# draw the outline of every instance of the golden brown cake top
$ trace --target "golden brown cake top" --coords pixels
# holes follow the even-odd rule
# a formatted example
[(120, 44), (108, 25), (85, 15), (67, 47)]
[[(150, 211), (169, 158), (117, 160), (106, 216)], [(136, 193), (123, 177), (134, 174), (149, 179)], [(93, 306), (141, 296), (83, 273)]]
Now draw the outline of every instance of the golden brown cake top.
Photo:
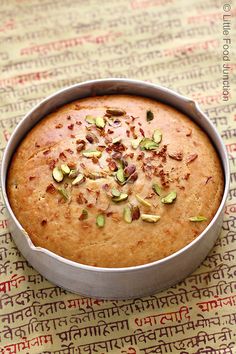
[(8, 173), (8, 194), (14, 213), (36, 246), (41, 246), (69, 259), (85, 264), (104, 267), (124, 267), (143, 264), (163, 258), (184, 247), (200, 234), (212, 219), (221, 201), (224, 183), (221, 166), (219, 159), (207, 135), (193, 122), (183, 114), (171, 107), (147, 98), (127, 95), (113, 95), (85, 98), (66, 105), (41, 120), (28, 134), (15, 153)]

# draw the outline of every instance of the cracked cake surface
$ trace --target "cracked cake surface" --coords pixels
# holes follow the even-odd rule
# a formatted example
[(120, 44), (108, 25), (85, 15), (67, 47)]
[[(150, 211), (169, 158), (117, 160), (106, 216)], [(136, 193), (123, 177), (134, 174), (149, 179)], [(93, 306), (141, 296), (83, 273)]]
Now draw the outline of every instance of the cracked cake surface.
[(42, 119), (25, 137), (14, 154), (8, 173), (7, 187), (8, 195), (13, 212), (36, 246), (43, 247), (68, 259), (84, 264), (101, 267), (126, 267), (144, 264), (161, 259), (179, 250), (191, 242), (203, 231), (213, 218), (221, 202), (224, 184), (224, 180), (220, 160), (209, 138), (190, 118), (173, 108), (157, 101), (143, 97), (128, 95), (111, 95), (84, 98), (65, 105)]

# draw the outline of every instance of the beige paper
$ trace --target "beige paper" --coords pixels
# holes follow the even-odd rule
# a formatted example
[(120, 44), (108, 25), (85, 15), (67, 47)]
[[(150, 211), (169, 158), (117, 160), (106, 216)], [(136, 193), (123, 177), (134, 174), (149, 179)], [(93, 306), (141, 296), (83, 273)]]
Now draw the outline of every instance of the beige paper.
[[(231, 168), (231, 186), (224, 218), (223, 230), (214, 248), (202, 264), (192, 275), (176, 286), (150, 297), (125, 301), (105, 301), (86, 298), (69, 293), (48, 282), (31, 267), (18, 251), (8, 230), (6, 212), (0, 193), (0, 354), (19, 353), (25, 354), (48, 353), (66, 354), (79, 353), (143, 354), (160, 353), (191, 354), (195, 353), (208, 354), (212, 353), (223, 354), (236, 353), (236, 161), (236, 83), (235, 76), (236, 70), (235, 25), (236, 7), (234, 1), (142, 0), (0, 0), (0, 161), (5, 146), (13, 129), (27, 111), (43, 98), (59, 89), (71, 84), (90, 79), (112, 77), (124, 77), (146, 80), (166, 86), (197, 100), (222, 135), (228, 150)], [(225, 85), (230, 84), (223, 94), (223, 75), (225, 79)]]

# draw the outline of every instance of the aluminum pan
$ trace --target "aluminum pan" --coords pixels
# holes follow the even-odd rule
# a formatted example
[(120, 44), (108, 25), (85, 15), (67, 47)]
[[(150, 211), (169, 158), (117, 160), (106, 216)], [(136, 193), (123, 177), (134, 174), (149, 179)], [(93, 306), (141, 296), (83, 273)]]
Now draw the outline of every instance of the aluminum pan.
[[(221, 230), (223, 218), (223, 212), (229, 188), (229, 164), (226, 149), (218, 132), (210, 121), (194, 101), (164, 87), (136, 80), (120, 79), (104, 79), (84, 82), (61, 90), (45, 99), (33, 108), (20, 122), (13, 133), (8, 143), (3, 156), (1, 175), (2, 190), (10, 221), (10, 228), (17, 246), (29, 263), (50, 281), (69, 290), (83, 295), (102, 298), (115, 299), (133, 298), (152, 294), (176, 283), (192, 272), (201, 263), (213, 246)], [(218, 210), (211, 222), (203, 232), (192, 242), (177, 252), (161, 260), (144, 265), (124, 268), (105, 268), (88, 266), (68, 260), (43, 248), (34, 246), (29, 237), (15, 216), (10, 206), (6, 191), (7, 170), (13, 154), (18, 145), (28, 131), (42, 118), (60, 106), (80, 98), (97, 95), (119, 94), (117, 93), (139, 95), (155, 99), (172, 106), (186, 114), (202, 128), (211, 139), (221, 159), (225, 180), (224, 194)]]

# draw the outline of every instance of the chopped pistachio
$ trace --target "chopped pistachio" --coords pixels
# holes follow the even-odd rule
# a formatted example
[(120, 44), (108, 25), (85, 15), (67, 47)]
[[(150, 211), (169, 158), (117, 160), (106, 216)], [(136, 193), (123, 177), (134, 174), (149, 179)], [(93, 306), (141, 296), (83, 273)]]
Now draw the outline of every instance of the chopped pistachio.
[(105, 216), (103, 214), (99, 214), (96, 219), (96, 225), (100, 228), (104, 227), (105, 223)]
[(122, 193), (117, 197), (113, 197), (112, 200), (113, 202), (118, 203), (124, 201), (128, 199), (128, 194), (124, 193)]
[(131, 176), (136, 170), (136, 166), (134, 164), (130, 164), (126, 166), (124, 170), (124, 176), (127, 178)]
[(152, 186), (153, 191), (158, 195), (160, 196), (162, 191), (161, 187), (156, 183), (155, 182)]
[(121, 137), (117, 137), (112, 140), (112, 144), (115, 144), (121, 142)]
[(123, 210), (123, 216), (124, 220), (128, 223), (131, 223), (132, 221), (132, 212), (130, 207), (128, 206), (126, 206)]
[(90, 132), (87, 134), (86, 135), (86, 139), (89, 143), (93, 144), (95, 142), (97, 143), (99, 141), (97, 137), (94, 133)]
[(121, 126), (121, 122), (119, 118), (115, 117), (112, 118), (112, 117), (108, 119), (107, 120), (109, 125), (113, 127), (114, 128), (120, 127)]
[(125, 179), (124, 172), (123, 168), (119, 168), (117, 172), (116, 173), (116, 179), (119, 184), (123, 184), (125, 183)]
[(87, 123), (91, 124), (95, 124), (95, 122), (96, 118), (90, 115), (86, 115), (85, 119)]
[(133, 148), (133, 149), (137, 149), (140, 143), (143, 139), (142, 137), (139, 138), (131, 140), (131, 144)]
[(71, 170), (70, 171), (68, 177), (71, 179), (75, 178), (78, 174), (77, 170), (73, 169)]
[(146, 118), (148, 122), (153, 120), (154, 119), (154, 115), (152, 111), (150, 110), (149, 109), (146, 113)]
[(59, 167), (55, 167), (52, 172), (52, 175), (55, 181), (59, 183), (60, 182), (64, 179), (64, 176), (62, 171)]
[(196, 222), (200, 222), (205, 221), (208, 219), (206, 217), (202, 216), (193, 216), (195, 217), (191, 217), (190, 216), (189, 221)]
[(152, 205), (148, 202), (142, 198), (137, 194), (135, 196), (136, 198), (140, 203), (141, 204), (147, 207), (152, 207)]
[(123, 109), (117, 108), (108, 108), (106, 111), (107, 114), (114, 116), (121, 116), (126, 114), (126, 113)]
[(64, 175), (68, 175), (70, 173), (70, 169), (67, 164), (62, 164), (61, 166), (61, 170)]
[(138, 179), (138, 174), (139, 173), (135, 172), (133, 174), (129, 176), (126, 182), (132, 184)]
[(112, 188), (111, 192), (113, 197), (119, 197), (121, 194), (121, 192), (115, 188)]
[(161, 199), (161, 202), (165, 204), (169, 204), (173, 203), (173, 202), (176, 198), (177, 197), (177, 193), (174, 191), (171, 192), (165, 197)]
[(80, 173), (81, 174), (77, 174), (79, 175), (72, 181), (72, 185), (76, 186), (74, 185), (79, 185), (85, 181), (85, 179), (84, 175)]
[(82, 153), (84, 157), (90, 158), (97, 157), (97, 158), (101, 157), (102, 153), (101, 151), (89, 149), (90, 150), (86, 150)]
[(96, 126), (99, 128), (104, 128), (106, 124), (106, 123), (103, 117), (97, 117), (95, 121)]
[(62, 195), (65, 200), (68, 200), (69, 199), (69, 195), (67, 190), (64, 188), (58, 188), (58, 192)]
[(114, 160), (110, 160), (109, 162), (108, 160), (108, 173), (110, 173), (110, 171), (114, 172), (118, 170), (118, 168), (117, 164)]
[(156, 223), (160, 218), (160, 216), (159, 215), (147, 214), (141, 214), (141, 219), (146, 222), (152, 223)]
[(138, 220), (140, 217), (140, 210), (138, 206), (132, 206), (132, 220)]
[(162, 132), (158, 129), (156, 129), (153, 134), (153, 139), (155, 143), (159, 144), (161, 142), (162, 138)]
[(88, 217), (88, 211), (85, 209), (83, 209), (79, 218), (80, 221), (86, 220)]
[(124, 167), (124, 161), (125, 160), (121, 159), (116, 161), (118, 168), (119, 169), (124, 169), (125, 165)]
[(147, 138), (143, 138), (140, 144), (141, 150), (155, 150), (158, 146), (159, 145), (152, 140), (153, 139)]
[(87, 172), (86, 175), (87, 178), (94, 180), (107, 177), (107, 173), (102, 171), (100, 172)]

